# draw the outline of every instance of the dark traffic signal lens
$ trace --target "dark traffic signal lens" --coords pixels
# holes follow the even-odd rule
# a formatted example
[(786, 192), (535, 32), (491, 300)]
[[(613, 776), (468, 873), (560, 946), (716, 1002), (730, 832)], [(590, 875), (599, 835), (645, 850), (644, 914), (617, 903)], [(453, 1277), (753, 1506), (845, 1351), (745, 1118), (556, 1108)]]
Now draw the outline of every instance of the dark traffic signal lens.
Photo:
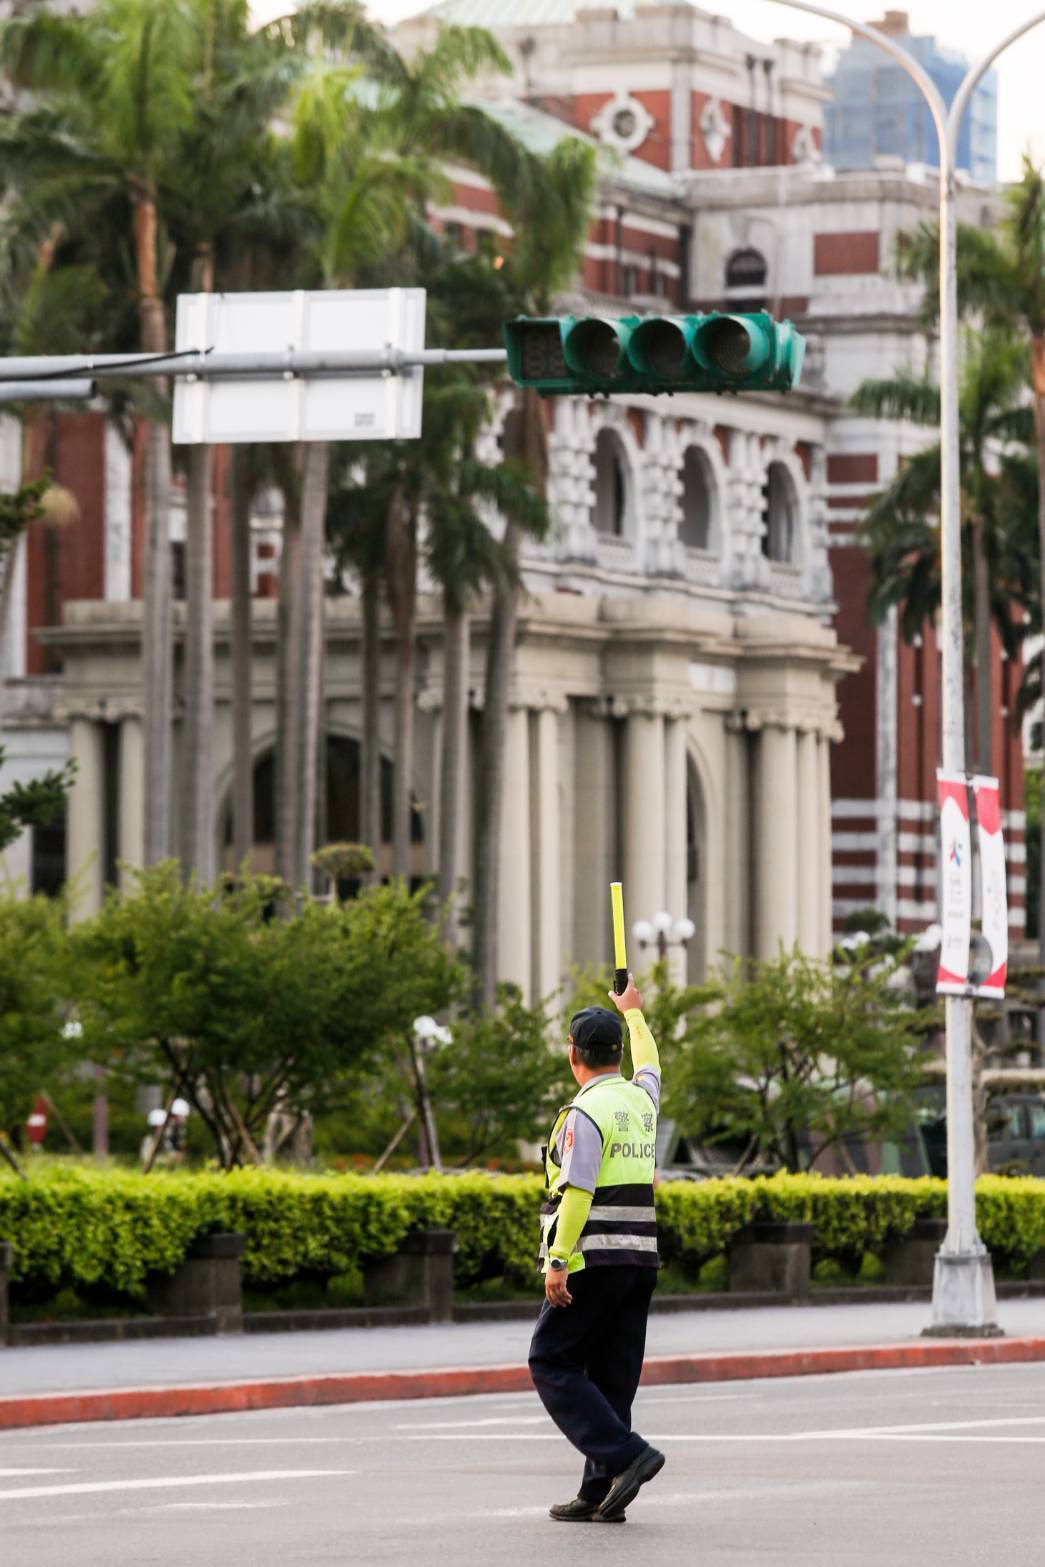
[(738, 376), (744, 373), (751, 345), (750, 333), (743, 324), (726, 316), (710, 322), (702, 335), (702, 344), (710, 362), (725, 375)]
[(569, 335), (570, 357), (581, 372), (600, 379), (612, 379), (618, 374), (622, 358), (620, 341), (615, 330), (609, 323), (596, 319), (580, 321)]
[(679, 380), (683, 378), (687, 364), (687, 343), (684, 333), (674, 321), (664, 318), (658, 318), (640, 324), (633, 333), (629, 347), (629, 356), (640, 371), (668, 380)]

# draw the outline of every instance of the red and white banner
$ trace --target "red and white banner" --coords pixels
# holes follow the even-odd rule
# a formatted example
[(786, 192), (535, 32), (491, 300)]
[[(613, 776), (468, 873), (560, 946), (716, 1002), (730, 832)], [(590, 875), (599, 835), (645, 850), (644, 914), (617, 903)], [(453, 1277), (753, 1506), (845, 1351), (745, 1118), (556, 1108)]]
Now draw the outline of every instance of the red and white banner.
[(977, 820), (982, 902), (982, 934), (990, 948), (990, 973), (977, 987), (976, 995), (1002, 999), (1005, 992), (1008, 939), (1008, 918), (1004, 847), (1001, 823), (998, 779), (978, 775), (973, 781)]
[(950, 773), (938, 768), (937, 775), (942, 847), (941, 918), (942, 933), (937, 984), (937, 993), (965, 995), (970, 991), (969, 966), (972, 906), (971, 839), (967, 780), (963, 773)]

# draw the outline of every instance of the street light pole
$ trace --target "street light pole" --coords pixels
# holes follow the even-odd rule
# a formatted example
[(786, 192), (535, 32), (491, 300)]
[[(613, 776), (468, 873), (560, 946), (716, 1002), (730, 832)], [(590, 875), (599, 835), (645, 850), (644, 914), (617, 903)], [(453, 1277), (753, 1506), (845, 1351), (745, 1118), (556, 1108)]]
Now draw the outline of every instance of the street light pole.
[[(934, 82), (898, 41), (870, 25), (857, 22), (832, 9), (803, 0), (771, 1), (842, 25), (881, 48), (914, 81), (928, 104), (937, 132), (940, 157), (940, 343), (942, 759), (945, 770), (966, 773), (964, 708), (961, 552), (957, 274), (956, 167), (958, 131), (972, 92), (1000, 53), (1045, 19), (1044, 9), (1013, 30), (965, 75), (949, 110)], [(935, 1266), (930, 1334), (984, 1336), (998, 1333), (992, 1262), (976, 1227), (971, 1046), (972, 999), (964, 996), (945, 997), (947, 1081), (948, 1231)]]

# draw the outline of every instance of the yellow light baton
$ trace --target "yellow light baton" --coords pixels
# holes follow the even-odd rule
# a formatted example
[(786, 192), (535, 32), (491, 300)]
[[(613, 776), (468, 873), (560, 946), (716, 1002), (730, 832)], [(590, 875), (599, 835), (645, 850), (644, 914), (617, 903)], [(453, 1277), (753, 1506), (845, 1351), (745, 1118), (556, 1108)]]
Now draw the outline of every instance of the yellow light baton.
[(627, 987), (628, 971), (623, 903), (623, 891), (621, 882), (611, 882), (610, 888), (614, 946), (614, 989), (616, 994), (622, 995)]

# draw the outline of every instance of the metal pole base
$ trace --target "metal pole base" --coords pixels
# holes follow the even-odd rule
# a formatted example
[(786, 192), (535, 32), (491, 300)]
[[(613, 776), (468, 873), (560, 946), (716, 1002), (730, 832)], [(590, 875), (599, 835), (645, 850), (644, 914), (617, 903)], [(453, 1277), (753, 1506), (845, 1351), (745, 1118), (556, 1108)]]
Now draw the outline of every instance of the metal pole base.
[(1005, 1335), (997, 1322), (997, 1310), (991, 1258), (985, 1247), (972, 1252), (954, 1253), (943, 1251), (937, 1253), (935, 1261), (931, 1325), (922, 1331), (924, 1337), (1000, 1337)]

